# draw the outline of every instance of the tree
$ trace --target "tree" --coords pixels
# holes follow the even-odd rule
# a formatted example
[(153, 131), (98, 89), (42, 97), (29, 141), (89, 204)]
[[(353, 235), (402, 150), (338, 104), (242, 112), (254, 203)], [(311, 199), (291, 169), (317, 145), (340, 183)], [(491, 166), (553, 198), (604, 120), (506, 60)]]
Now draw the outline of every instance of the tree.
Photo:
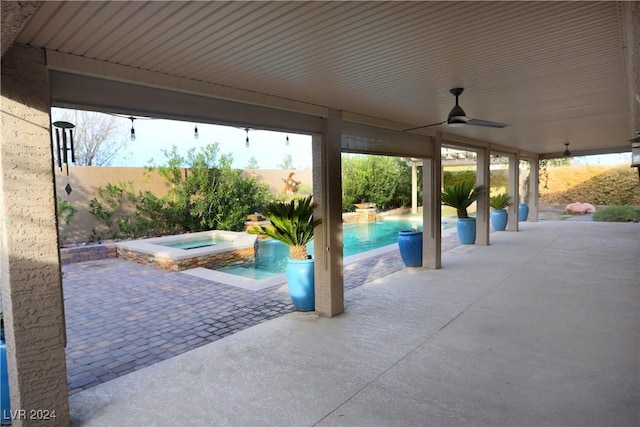
[(366, 202), (376, 203), (378, 209), (383, 210), (395, 208), (407, 205), (411, 199), (411, 168), (403, 161), (395, 157), (367, 155), (343, 155), (342, 162), (343, 212), (354, 211), (354, 204)]
[(124, 119), (116, 116), (94, 112), (79, 110), (52, 109), (53, 121), (63, 120), (72, 123), (77, 127), (73, 128), (76, 165), (83, 166), (107, 166), (112, 163), (116, 156), (126, 149), (129, 139), (129, 134)]
[[(198, 152), (193, 148), (188, 151), (186, 157), (179, 155), (175, 146), (169, 152), (165, 152), (168, 165), (159, 167), (157, 172), (173, 185), (166, 199), (167, 214), (176, 224), (180, 224), (184, 230), (195, 231), (218, 229), (237, 231), (242, 231), (247, 214), (260, 210), (267, 202), (269, 195), (268, 185), (257, 182), (256, 178), (243, 176), (242, 171), (231, 168), (232, 156), (228, 154), (219, 155), (219, 145), (215, 143), (201, 148)], [(184, 167), (188, 167), (188, 173), (184, 173)]]
[(249, 161), (246, 167), (248, 169), (259, 169), (259, 165), (257, 160), (253, 155), (249, 160)]
[(280, 168), (286, 170), (291, 170), (296, 168), (293, 165), (292, 154), (287, 154), (283, 159), (283, 163), (277, 166)]
[(243, 231), (247, 214), (262, 210), (269, 200), (269, 185), (257, 182), (256, 177), (243, 177), (242, 170), (231, 169), (232, 159), (231, 155), (220, 155), (218, 144), (210, 144), (197, 151), (192, 147), (185, 156), (180, 155), (174, 145), (171, 151), (164, 151), (167, 158), (166, 164), (157, 168), (159, 174), (172, 186), (167, 196), (159, 197), (147, 191), (137, 193), (130, 183), (107, 184), (106, 188), (99, 188), (98, 197), (91, 200), (90, 211), (99, 221), (107, 231), (95, 232), (97, 239), (106, 232), (109, 237), (135, 237), (219, 229), (235, 231)]

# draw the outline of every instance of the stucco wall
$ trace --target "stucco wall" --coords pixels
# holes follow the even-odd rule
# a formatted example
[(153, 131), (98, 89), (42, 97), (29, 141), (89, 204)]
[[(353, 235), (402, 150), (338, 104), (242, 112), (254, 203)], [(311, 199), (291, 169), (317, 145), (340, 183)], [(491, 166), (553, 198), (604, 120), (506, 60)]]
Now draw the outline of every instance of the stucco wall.
[(55, 411), (57, 418), (52, 422), (33, 418), (19, 417), (12, 422), (14, 426), (49, 425), (69, 425), (66, 370), (64, 318), (56, 223), (49, 127), (49, 83), (43, 50), (13, 46), (2, 58), (0, 173), (0, 280), (2, 286), (2, 305), (6, 329), (8, 366), (12, 409), (20, 409), (29, 414), (31, 410)]
[[(59, 198), (70, 203), (77, 209), (77, 213), (68, 226), (60, 220), (61, 237), (65, 239), (63, 243), (74, 243), (85, 242), (90, 239), (92, 229), (99, 224), (89, 211), (89, 203), (92, 198), (97, 197), (99, 187), (104, 187), (109, 183), (114, 184), (131, 181), (136, 192), (147, 190), (158, 196), (166, 195), (170, 188), (169, 184), (154, 170), (150, 171), (145, 168), (123, 167), (92, 167), (70, 166), (68, 177), (64, 166), (62, 170), (56, 167), (55, 174), (57, 193)], [(243, 174), (255, 176), (257, 180), (268, 184), (272, 193), (276, 194), (284, 189), (283, 179), (287, 178), (290, 172), (294, 172), (293, 179), (300, 182), (301, 188), (311, 188), (312, 182), (312, 170), (293, 170), (295, 171), (255, 169), (256, 170), (245, 170)], [(67, 194), (64, 189), (68, 183), (71, 187), (71, 193)]]

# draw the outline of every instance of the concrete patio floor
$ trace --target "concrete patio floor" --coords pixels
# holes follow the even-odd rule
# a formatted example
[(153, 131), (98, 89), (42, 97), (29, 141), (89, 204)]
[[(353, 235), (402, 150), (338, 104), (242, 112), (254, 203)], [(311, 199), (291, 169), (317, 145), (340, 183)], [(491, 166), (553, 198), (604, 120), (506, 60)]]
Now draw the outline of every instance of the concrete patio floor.
[(404, 269), (349, 290), (345, 314), (331, 320), (307, 313), (289, 313), (69, 397), (73, 425), (213, 425), (298, 425), (412, 426), (417, 425), (640, 425), (640, 224), (548, 221), (520, 223), (521, 231), (492, 233), (492, 246), (458, 246), (444, 253), (442, 270)]

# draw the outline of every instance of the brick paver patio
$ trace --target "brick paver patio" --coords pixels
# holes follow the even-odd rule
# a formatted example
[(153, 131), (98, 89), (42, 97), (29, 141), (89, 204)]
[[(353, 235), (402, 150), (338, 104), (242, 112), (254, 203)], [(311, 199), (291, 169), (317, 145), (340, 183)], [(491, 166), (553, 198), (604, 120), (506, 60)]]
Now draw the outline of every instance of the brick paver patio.
[[(285, 283), (259, 291), (251, 291), (178, 273), (116, 259), (106, 259), (63, 265), (63, 283), (67, 329), (67, 358), (68, 382), (70, 394), (86, 389), (217, 340), (254, 325), (293, 311)], [(349, 304), (349, 290), (403, 268), (398, 249), (384, 254), (345, 265), (345, 305)], [(443, 238), (443, 252), (458, 245), (456, 233)]]

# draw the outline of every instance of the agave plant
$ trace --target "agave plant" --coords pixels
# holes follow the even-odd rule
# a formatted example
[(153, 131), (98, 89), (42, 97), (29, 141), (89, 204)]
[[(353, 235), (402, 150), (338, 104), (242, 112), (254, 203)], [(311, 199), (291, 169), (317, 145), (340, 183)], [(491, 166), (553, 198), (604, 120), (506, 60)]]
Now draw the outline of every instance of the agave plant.
[(473, 181), (461, 181), (453, 185), (445, 188), (441, 195), (441, 204), (452, 207), (456, 209), (458, 218), (469, 218), (467, 209), (471, 204), (477, 200), (479, 196), (484, 190), (484, 186), (476, 186)]
[(302, 260), (310, 258), (307, 253), (306, 246), (313, 238), (313, 231), (315, 227), (321, 223), (321, 220), (313, 218), (313, 212), (316, 204), (311, 201), (313, 197), (309, 196), (302, 199), (295, 199), (288, 202), (276, 202), (268, 204), (261, 213), (270, 221), (270, 225), (265, 227), (255, 226), (247, 231), (250, 233), (267, 236), (282, 242), (290, 247), (290, 259)]
[(506, 209), (511, 203), (511, 199), (509, 195), (505, 193), (503, 193), (490, 197), (489, 203), (491, 208), (496, 209)]

